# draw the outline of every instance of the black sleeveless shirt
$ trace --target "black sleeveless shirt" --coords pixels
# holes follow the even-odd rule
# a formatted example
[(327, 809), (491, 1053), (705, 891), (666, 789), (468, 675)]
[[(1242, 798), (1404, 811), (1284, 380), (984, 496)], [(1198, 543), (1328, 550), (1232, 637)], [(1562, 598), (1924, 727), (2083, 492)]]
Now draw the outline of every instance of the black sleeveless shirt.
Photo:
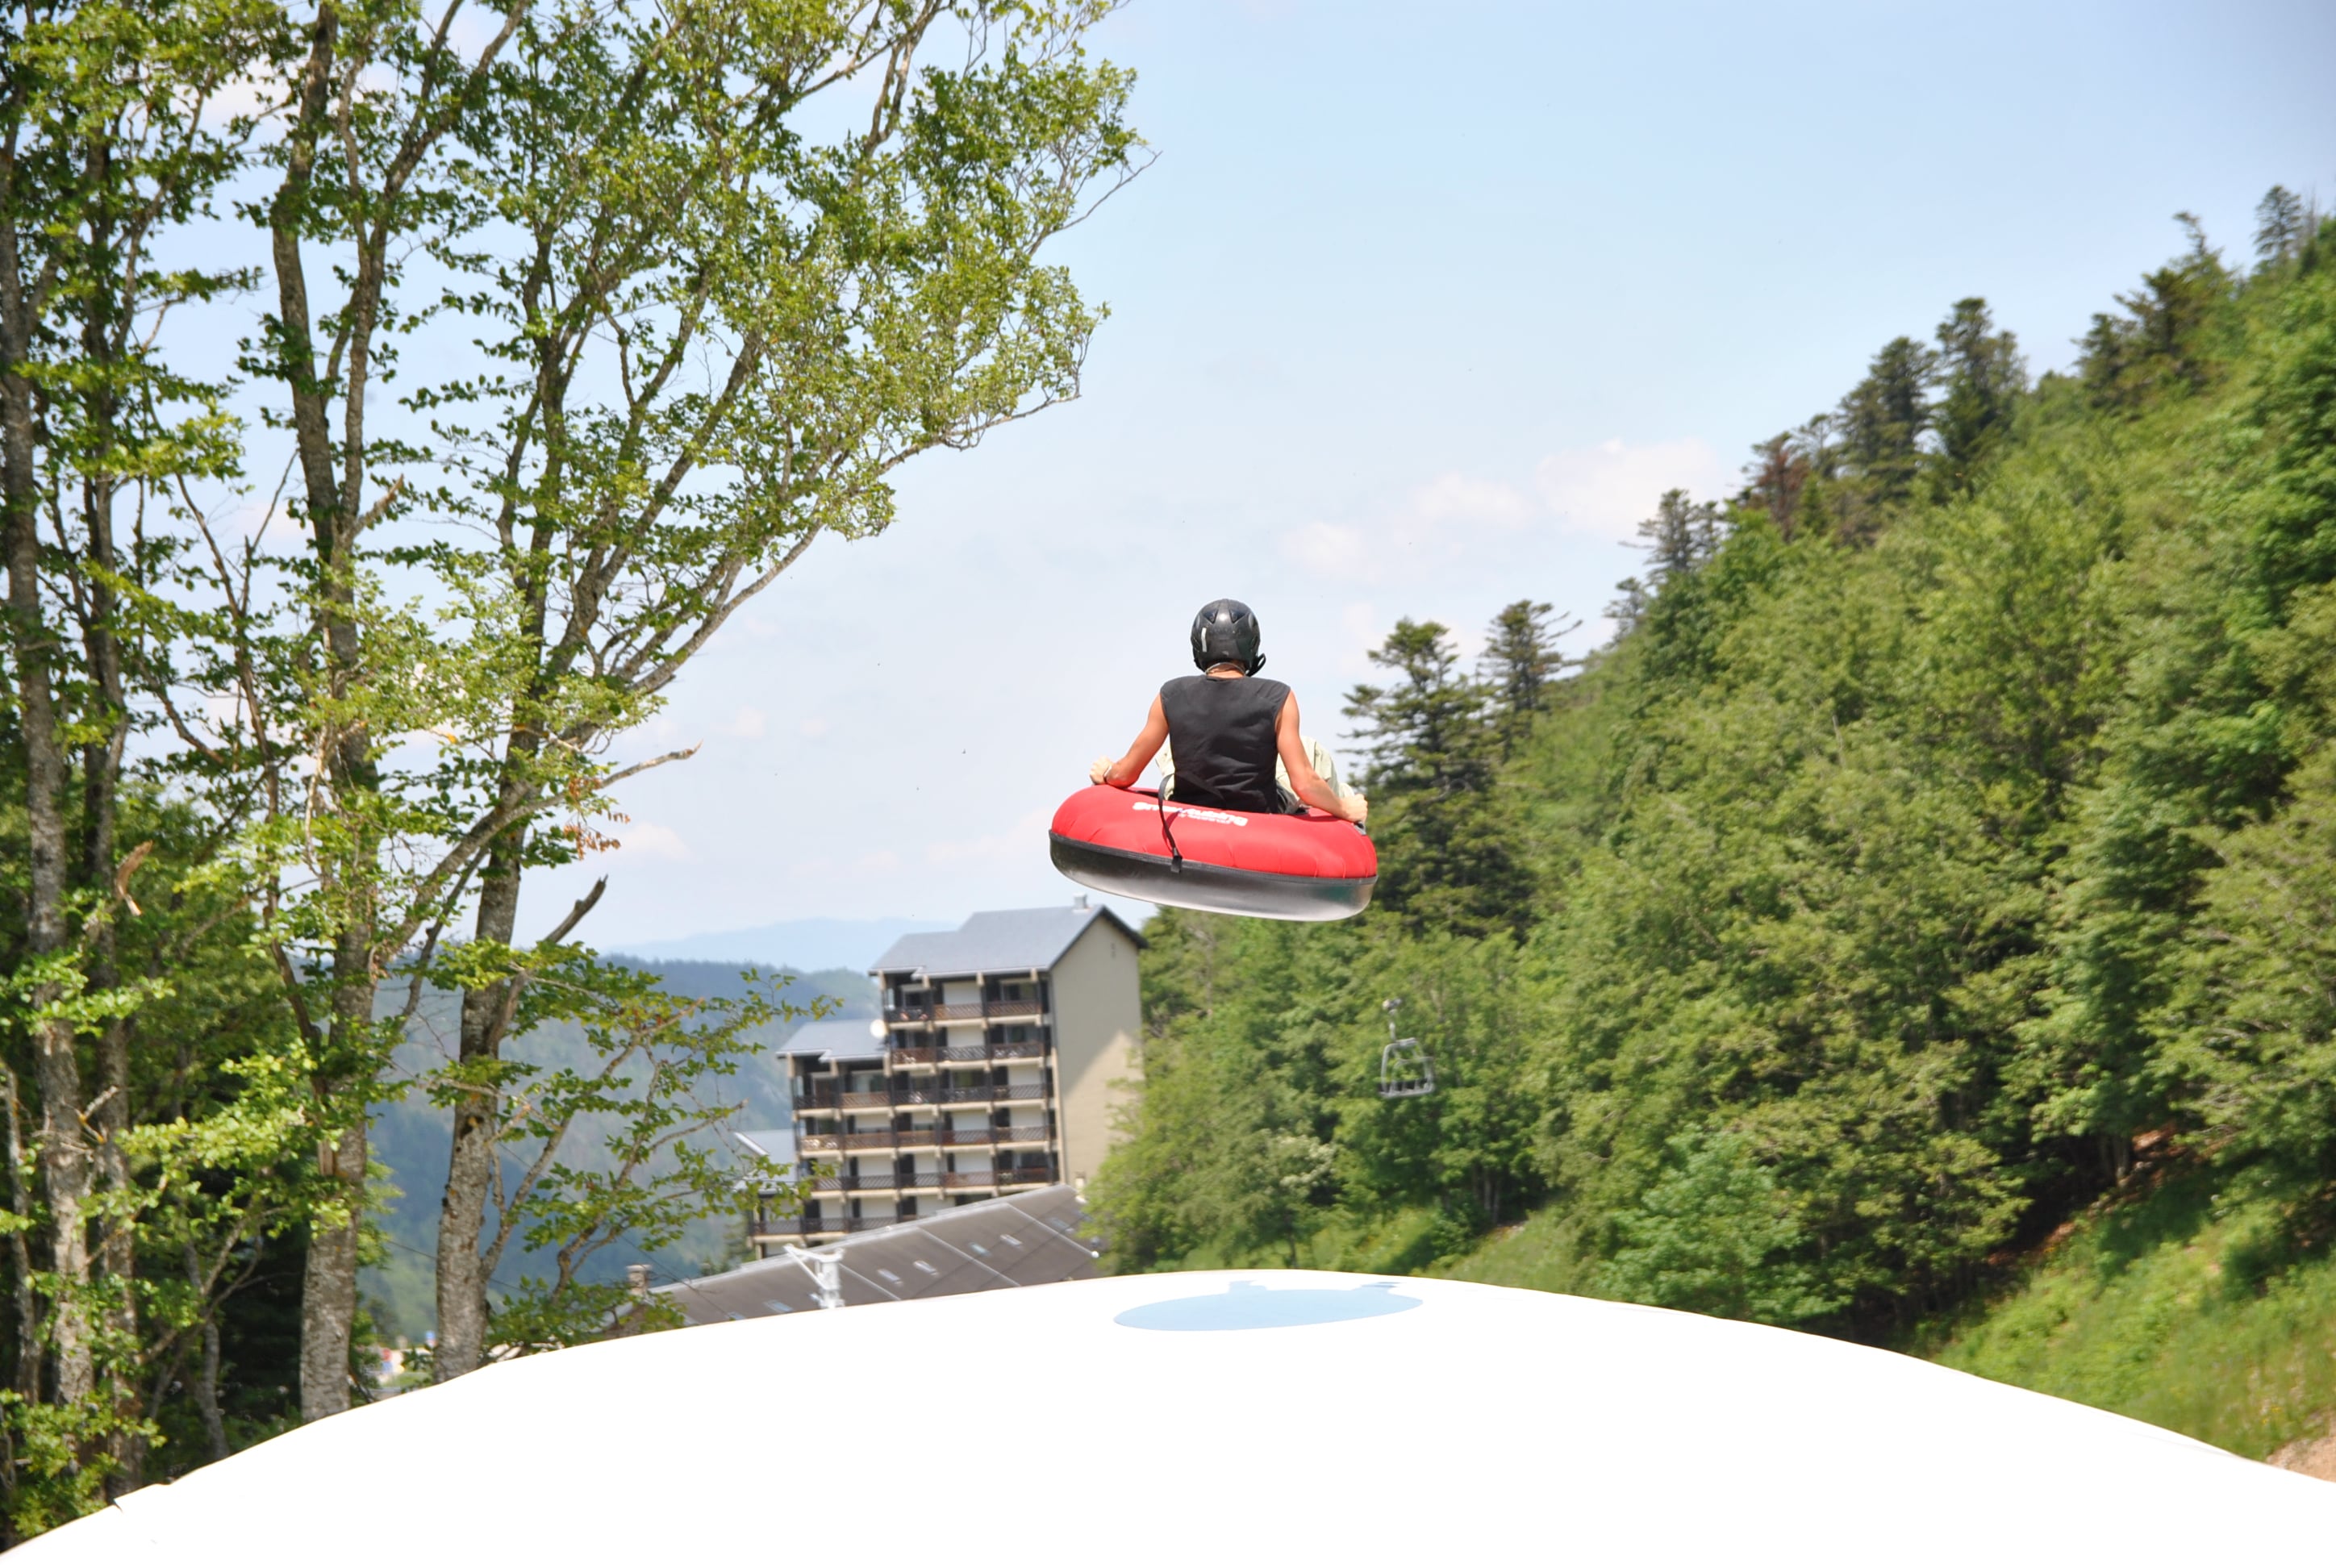
[(1290, 689), (1280, 682), (1251, 677), (1232, 680), (1194, 676), (1170, 680), (1160, 692), (1173, 755), (1173, 798), (1177, 803), (1231, 810), (1279, 814), (1283, 809), (1275, 774), (1278, 718)]

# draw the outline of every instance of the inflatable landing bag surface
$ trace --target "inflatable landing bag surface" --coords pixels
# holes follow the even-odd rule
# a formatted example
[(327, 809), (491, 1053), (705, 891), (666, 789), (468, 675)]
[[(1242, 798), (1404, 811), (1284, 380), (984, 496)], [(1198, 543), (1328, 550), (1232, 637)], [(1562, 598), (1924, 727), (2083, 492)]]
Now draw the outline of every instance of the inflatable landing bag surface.
[(1377, 868), (1375, 847), (1360, 828), (1315, 810), (1295, 815), (1230, 812), (1163, 803), (1153, 793), (1093, 785), (1068, 797), (1055, 815), (1049, 834), (1053, 862), (1070, 879), (1098, 890), (1155, 903), (1229, 914), (1297, 920), (1337, 920), (1360, 912), (1369, 902)]
[[(9, 1568), (2317, 1568), (2336, 1560), (2336, 1485), (2254, 1463), (2151, 1427), (1878, 1349), (1757, 1325), (1455, 1281), (1274, 1271), (1127, 1275), (725, 1321), (524, 1357), (303, 1427), (30, 1542)], [(1018, 1369), (1035, 1388), (1025, 1423), (930, 1443), (902, 1437), (904, 1414), (937, 1408), (934, 1368)]]

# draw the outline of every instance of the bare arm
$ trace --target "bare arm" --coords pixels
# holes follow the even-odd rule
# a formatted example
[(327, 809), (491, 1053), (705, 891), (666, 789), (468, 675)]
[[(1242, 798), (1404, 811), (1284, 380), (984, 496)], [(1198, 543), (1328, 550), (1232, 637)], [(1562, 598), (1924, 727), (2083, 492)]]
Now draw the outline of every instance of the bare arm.
[(1358, 825), (1366, 820), (1368, 805), (1362, 795), (1336, 795), (1312, 766), (1301, 737), (1298, 703), (1294, 692), (1286, 698), (1277, 720), (1276, 735), (1279, 755), (1290, 779), (1293, 792), (1307, 804)]
[(1123, 787), (1133, 784), (1169, 735), (1162, 701), (1155, 696), (1142, 729), (1124, 755), (1114, 762), (1107, 756), (1097, 758), (1090, 767), (1090, 778), (1095, 784)]

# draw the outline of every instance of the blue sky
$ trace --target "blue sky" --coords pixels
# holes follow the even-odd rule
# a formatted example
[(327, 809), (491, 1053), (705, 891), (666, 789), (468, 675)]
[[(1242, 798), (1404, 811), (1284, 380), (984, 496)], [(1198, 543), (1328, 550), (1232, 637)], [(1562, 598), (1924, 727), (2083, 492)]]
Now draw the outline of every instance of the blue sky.
[(1140, 73), (1135, 117), (1159, 161), (1058, 252), (1112, 315), (1094, 346), (1083, 401), (905, 472), (897, 523), (879, 540), (818, 547), (694, 665), (637, 752), (703, 741), (698, 757), (628, 785), (623, 849), (530, 891), (529, 918), (546, 922), (590, 873), (612, 877), (590, 937), (607, 947), (815, 916), (956, 915), (1070, 897), (1046, 858), (1044, 823), (1094, 755), (1124, 746), (1158, 682), (1183, 670), (1184, 626), (1201, 601), (1231, 594), (1259, 609), (1274, 674), (1296, 686), (1311, 731), (1338, 737), (1339, 697), (1398, 615), (1445, 620), (1470, 648), (1499, 605), (1529, 593), (1591, 622), (1637, 559), (1621, 542), (1669, 484), (1711, 495), (1733, 488), (1749, 444), (1834, 404), (1888, 337), (1927, 334), (1957, 297), (1983, 294), (2040, 371), (2067, 365), (2091, 314), (2184, 243), (2171, 214), (2188, 209), (2234, 259), (2246, 255), (2255, 200), (2275, 181), (2336, 201), (2336, 6), (2321, 4), (2134, 5), (1408, 5), (1288, 0), (1138, 0), (1105, 25), (1097, 49)]

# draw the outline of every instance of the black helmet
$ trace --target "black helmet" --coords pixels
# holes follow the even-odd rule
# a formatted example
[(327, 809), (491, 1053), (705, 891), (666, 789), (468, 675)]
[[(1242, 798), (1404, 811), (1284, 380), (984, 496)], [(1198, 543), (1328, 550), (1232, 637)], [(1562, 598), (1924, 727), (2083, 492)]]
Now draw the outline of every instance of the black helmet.
[(1255, 675), (1267, 662), (1260, 650), (1261, 633), (1256, 616), (1244, 603), (1222, 598), (1203, 607), (1195, 616), (1191, 630), (1192, 653), (1196, 667), (1204, 672), (1219, 665), (1230, 663), (1241, 666), (1248, 675)]

